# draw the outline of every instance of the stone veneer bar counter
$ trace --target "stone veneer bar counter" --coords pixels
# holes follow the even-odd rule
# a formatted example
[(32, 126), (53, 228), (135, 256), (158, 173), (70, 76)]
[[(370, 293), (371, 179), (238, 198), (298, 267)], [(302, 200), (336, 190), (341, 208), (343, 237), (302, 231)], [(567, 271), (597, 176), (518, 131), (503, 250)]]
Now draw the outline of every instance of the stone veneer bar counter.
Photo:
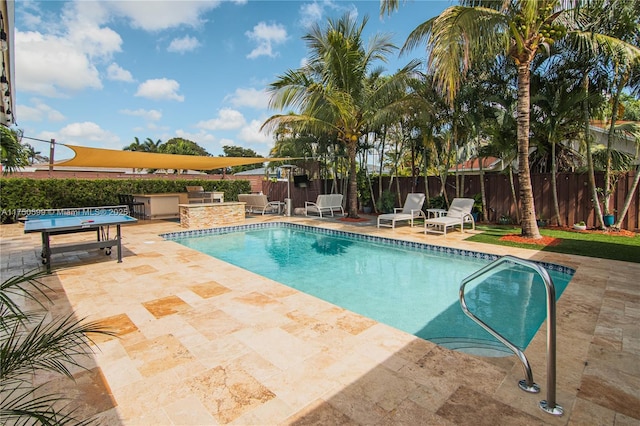
[(223, 202), (221, 203), (183, 204), (179, 204), (180, 214), (180, 227), (190, 229), (199, 229), (208, 228), (214, 226), (223, 226), (244, 223), (245, 219), (245, 202)]

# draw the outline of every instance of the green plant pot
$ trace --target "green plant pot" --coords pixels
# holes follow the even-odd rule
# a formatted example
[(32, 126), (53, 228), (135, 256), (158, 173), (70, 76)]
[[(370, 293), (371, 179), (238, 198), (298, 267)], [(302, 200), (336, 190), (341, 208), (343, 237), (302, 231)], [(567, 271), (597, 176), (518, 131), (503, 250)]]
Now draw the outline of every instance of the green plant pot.
[(610, 215), (604, 215), (603, 218), (605, 227), (606, 226), (612, 226), (614, 223), (615, 219), (614, 215)]

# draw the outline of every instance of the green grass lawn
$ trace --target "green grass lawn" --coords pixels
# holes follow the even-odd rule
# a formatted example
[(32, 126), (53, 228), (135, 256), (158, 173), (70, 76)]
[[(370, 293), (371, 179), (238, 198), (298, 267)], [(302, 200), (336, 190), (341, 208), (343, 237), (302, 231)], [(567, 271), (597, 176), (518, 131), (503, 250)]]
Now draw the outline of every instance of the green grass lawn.
[(540, 233), (544, 236), (554, 237), (560, 240), (559, 244), (542, 247), (507, 241), (500, 241), (501, 237), (510, 234), (520, 235), (521, 229), (512, 226), (480, 225), (476, 228), (484, 232), (468, 238), (466, 240), (484, 243), (532, 249), (544, 251), (578, 255), (640, 263), (640, 233), (632, 237), (619, 235), (615, 233), (606, 234), (557, 230), (550, 228), (541, 228)]

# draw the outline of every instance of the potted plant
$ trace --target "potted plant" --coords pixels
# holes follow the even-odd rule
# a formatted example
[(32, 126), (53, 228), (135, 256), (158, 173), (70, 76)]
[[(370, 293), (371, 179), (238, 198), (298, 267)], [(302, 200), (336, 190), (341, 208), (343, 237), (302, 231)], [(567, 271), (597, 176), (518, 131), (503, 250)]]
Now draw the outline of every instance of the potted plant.
[(603, 217), (604, 225), (609, 227), (613, 225), (615, 221), (615, 217), (613, 213), (608, 213), (610, 214), (604, 214)]
[(606, 191), (602, 188), (597, 187), (596, 190), (598, 197), (603, 209), (603, 225), (609, 227), (613, 225), (615, 221), (614, 211), (609, 211), (609, 207), (606, 202), (607, 200), (607, 196), (611, 194), (611, 191)]
[(575, 223), (573, 226), (574, 229), (583, 231), (586, 230), (586, 223), (583, 221), (582, 221)]

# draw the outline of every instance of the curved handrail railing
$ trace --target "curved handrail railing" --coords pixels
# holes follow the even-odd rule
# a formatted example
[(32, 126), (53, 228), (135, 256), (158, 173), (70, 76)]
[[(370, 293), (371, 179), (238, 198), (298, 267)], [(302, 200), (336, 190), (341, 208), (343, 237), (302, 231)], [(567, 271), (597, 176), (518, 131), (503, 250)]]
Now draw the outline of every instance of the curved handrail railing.
[(506, 255), (484, 267), (462, 280), (459, 292), (460, 302), (463, 312), (517, 355), (524, 366), (526, 379), (519, 381), (519, 387), (528, 392), (536, 393), (540, 391), (539, 386), (534, 383), (531, 367), (527, 358), (523, 352), (495, 330), (470, 312), (467, 306), (465, 298), (465, 288), (467, 284), (499, 266), (504, 263), (515, 263), (532, 269), (540, 275), (544, 282), (546, 291), (547, 325), (547, 398), (539, 403), (540, 408), (546, 412), (558, 416), (563, 414), (563, 408), (556, 404), (556, 314), (556, 303), (555, 288), (552, 280), (546, 269), (536, 263), (512, 256)]

